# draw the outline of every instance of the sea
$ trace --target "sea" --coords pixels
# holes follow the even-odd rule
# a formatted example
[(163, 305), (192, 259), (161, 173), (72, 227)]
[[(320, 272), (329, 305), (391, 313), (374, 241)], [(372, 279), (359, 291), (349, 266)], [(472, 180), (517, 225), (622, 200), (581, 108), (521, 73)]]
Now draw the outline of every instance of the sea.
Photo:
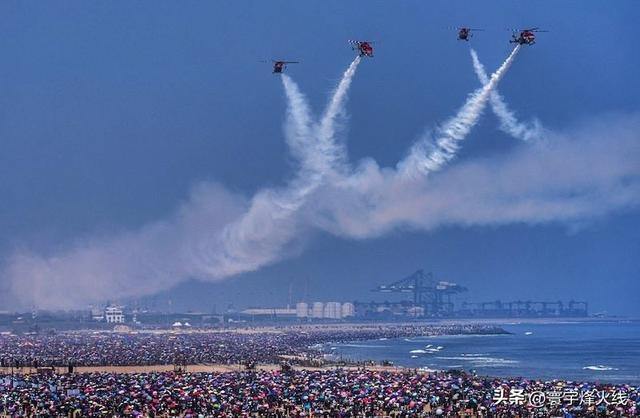
[(640, 322), (616, 321), (612, 322), (552, 323), (536, 324), (518, 323), (499, 325), (511, 334), (505, 335), (479, 335), (445, 336), (382, 339), (329, 345), (325, 348), (334, 357), (359, 361), (364, 360), (389, 361), (398, 366), (444, 370), (455, 369), (474, 372), (484, 376), (517, 377), (549, 380), (554, 379), (640, 385)]

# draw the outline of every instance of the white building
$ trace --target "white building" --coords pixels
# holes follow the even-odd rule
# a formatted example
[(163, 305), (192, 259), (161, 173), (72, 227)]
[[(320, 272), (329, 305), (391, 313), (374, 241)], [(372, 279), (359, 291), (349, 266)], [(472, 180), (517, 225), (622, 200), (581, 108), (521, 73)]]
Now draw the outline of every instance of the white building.
[(320, 302), (314, 302), (312, 306), (312, 309), (311, 314), (312, 318), (324, 318), (324, 303)]
[(355, 305), (351, 302), (342, 303), (338, 302), (315, 302), (310, 305), (305, 302), (297, 302), (295, 311), (297, 319), (298, 318), (329, 319), (342, 319), (355, 316)]
[(105, 319), (107, 323), (124, 323), (124, 315), (123, 308), (119, 306), (109, 306), (105, 308), (104, 315)]

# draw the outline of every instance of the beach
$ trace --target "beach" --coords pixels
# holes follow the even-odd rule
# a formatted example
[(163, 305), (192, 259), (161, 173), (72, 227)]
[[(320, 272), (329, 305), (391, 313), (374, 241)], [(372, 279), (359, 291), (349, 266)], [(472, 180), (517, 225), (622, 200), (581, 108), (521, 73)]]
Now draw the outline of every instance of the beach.
[(84, 331), (54, 334), (0, 335), (0, 410), (7, 416), (48, 416), (233, 417), (342, 417), (487, 416), (586, 416), (602, 415), (633, 416), (638, 411), (638, 387), (623, 383), (604, 383), (576, 380), (499, 377), (462, 370), (438, 370), (428, 367), (402, 367), (402, 363), (370, 358), (343, 358), (335, 353), (343, 347), (421, 345), (422, 349), (410, 350), (419, 355), (428, 356), (449, 348), (430, 345), (425, 341), (450, 338), (459, 341), (513, 337), (504, 328), (488, 324), (407, 324), (334, 324), (205, 331), (148, 330), (128, 332), (106, 332)]

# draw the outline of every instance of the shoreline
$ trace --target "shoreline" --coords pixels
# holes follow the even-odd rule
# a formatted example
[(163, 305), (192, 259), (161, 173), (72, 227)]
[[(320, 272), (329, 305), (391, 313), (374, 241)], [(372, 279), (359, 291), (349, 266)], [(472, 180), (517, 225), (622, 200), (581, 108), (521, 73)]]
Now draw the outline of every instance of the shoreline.
[[(88, 327), (72, 329), (64, 329), (56, 332), (60, 334), (93, 333), (144, 334), (160, 334), (167, 333), (176, 334), (199, 333), (230, 333), (245, 334), (268, 333), (279, 334), (296, 330), (300, 331), (359, 330), (371, 330), (386, 327), (453, 326), (467, 326), (471, 325), (486, 326), (494, 326), (530, 324), (548, 325), (563, 324), (598, 323), (602, 324), (635, 323), (640, 322), (640, 318), (614, 317), (569, 317), (547, 318), (515, 318), (428, 318), (412, 321), (383, 321), (379, 322), (371, 321), (321, 322), (291, 322), (256, 324), (236, 324), (231, 326), (197, 327), (188, 329), (182, 328), (178, 329), (167, 326), (131, 326), (126, 324), (122, 327), (117, 326), (109, 329)], [(0, 326), (0, 335), (16, 335), (8, 329), (3, 330)]]
[[(512, 334), (491, 320), (481, 324), (475, 321), (444, 320), (430, 323), (345, 323), (301, 324), (278, 327), (270, 326), (247, 329), (190, 330), (149, 330), (138, 332), (78, 332), (16, 337), (6, 349), (26, 350), (21, 369), (12, 368), (14, 372), (25, 375), (38, 373), (37, 369), (27, 366), (34, 353), (53, 349), (52, 344), (73, 353), (78, 348), (75, 355), (37, 362), (42, 366), (41, 372), (53, 371), (58, 374), (67, 374), (67, 359), (81, 359), (82, 354), (95, 355), (88, 362), (74, 361), (74, 373), (108, 373), (131, 374), (176, 372), (197, 373), (225, 373), (250, 371), (245, 364), (253, 363), (258, 371), (277, 371), (284, 362), (295, 370), (331, 370), (336, 369), (355, 370), (360, 369), (401, 373), (406, 372), (445, 372), (451, 370), (476, 370), (474, 366), (449, 366), (450, 362), (437, 362), (403, 361), (395, 357), (389, 358), (379, 355), (363, 356), (333, 355), (328, 346), (334, 345), (393, 339), (408, 339), (420, 336), (439, 338), (463, 336), (495, 336)], [(165, 355), (158, 348), (167, 344), (166, 352), (174, 353), (184, 345), (194, 355)], [(482, 368), (481, 375), (509, 377), (528, 376), (527, 372), (494, 374)], [(579, 371), (563, 377), (561, 372), (553, 378), (562, 380), (585, 379), (584, 372)], [(548, 319), (521, 321), (503, 320), (502, 324), (549, 323)], [(583, 321), (575, 318), (571, 321), (563, 320), (550, 322), (555, 324), (578, 323), (601, 323), (602, 321)], [(5, 358), (0, 373), (8, 375), (11, 369)], [(70, 345), (65, 345), (66, 335), (77, 340)], [(599, 381), (600, 377), (593, 373), (586, 381)], [(588, 362), (578, 366), (606, 364), (610, 363)], [(123, 350), (123, 355), (100, 354)], [(449, 326), (463, 332), (447, 333)], [(530, 377), (545, 378), (544, 374), (532, 373)]]

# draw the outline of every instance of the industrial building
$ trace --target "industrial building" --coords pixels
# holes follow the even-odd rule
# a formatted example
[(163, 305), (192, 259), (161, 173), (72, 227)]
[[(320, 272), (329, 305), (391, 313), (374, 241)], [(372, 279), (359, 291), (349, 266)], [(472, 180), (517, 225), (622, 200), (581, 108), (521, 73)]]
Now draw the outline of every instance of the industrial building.
[(469, 290), (464, 286), (447, 280), (436, 280), (432, 273), (419, 270), (404, 278), (387, 284), (377, 286), (371, 291), (381, 295), (386, 295), (390, 298), (395, 296), (395, 300), (360, 302), (315, 301), (311, 302), (302, 301), (297, 303), (294, 308), (251, 308), (238, 312), (224, 314), (230, 321), (297, 321), (392, 320), (415, 320), (431, 318), (537, 318), (584, 317), (588, 316), (588, 303), (580, 301), (534, 301), (530, 300), (507, 302), (500, 301), (482, 302), (454, 301)]
[(298, 321), (303, 320), (307, 321), (312, 320), (341, 320), (353, 317), (355, 314), (355, 305), (351, 302), (345, 302), (345, 303), (333, 301), (325, 302), (316, 301), (311, 303), (303, 302), (298, 302), (294, 308), (250, 308), (234, 313), (228, 313), (227, 316), (233, 320), (294, 320)]
[(287, 308), (250, 308), (240, 311), (240, 314), (248, 316), (266, 316), (270, 317), (291, 318), (296, 318), (296, 310)]
[(125, 322), (124, 312), (122, 306), (107, 306), (104, 311), (104, 318), (107, 323), (120, 324)]
[(562, 301), (549, 302), (541, 301), (521, 301), (503, 302), (499, 300), (491, 302), (472, 303), (464, 302), (461, 305), (461, 309), (457, 312), (459, 316), (491, 318), (510, 317), (524, 317), (528, 318), (537, 317), (584, 317), (588, 316), (588, 303), (583, 301), (577, 301), (571, 300), (566, 303)]
[(588, 302), (570, 300), (569, 302), (555, 301), (533, 301), (529, 300), (510, 302), (493, 301), (489, 302), (462, 302), (457, 310), (454, 305), (453, 297), (469, 291), (466, 287), (447, 281), (435, 280), (432, 273), (426, 273), (421, 269), (409, 276), (386, 285), (381, 285), (373, 289), (373, 292), (385, 294), (405, 294), (410, 297), (399, 301), (369, 302), (355, 302), (356, 317), (363, 319), (377, 319), (384, 320), (422, 318), (510, 318), (515, 317), (526, 318), (575, 317), (588, 317)]

